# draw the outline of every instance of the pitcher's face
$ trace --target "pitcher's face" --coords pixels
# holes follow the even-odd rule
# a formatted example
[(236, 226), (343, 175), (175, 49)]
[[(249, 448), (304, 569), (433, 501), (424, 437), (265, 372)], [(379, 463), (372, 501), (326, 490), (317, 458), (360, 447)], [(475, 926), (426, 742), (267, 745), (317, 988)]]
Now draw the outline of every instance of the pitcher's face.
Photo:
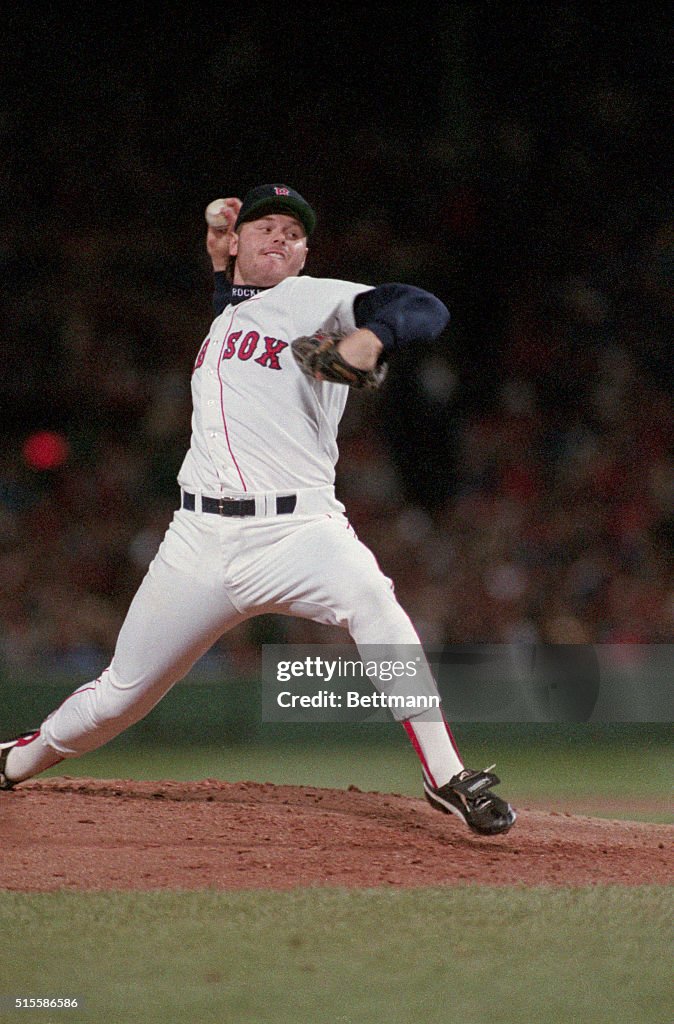
[(236, 258), (233, 283), (261, 287), (273, 286), (288, 277), (297, 276), (304, 267), (308, 251), (305, 229), (299, 220), (288, 214), (275, 213), (244, 223), (230, 241), (230, 254)]

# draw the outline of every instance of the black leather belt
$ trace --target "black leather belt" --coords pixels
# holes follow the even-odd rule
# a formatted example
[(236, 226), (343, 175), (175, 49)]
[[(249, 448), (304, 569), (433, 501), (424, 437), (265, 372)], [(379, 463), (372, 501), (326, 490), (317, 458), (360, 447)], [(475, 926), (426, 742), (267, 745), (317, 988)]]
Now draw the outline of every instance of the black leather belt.
[[(256, 504), (254, 499), (222, 498), (218, 499), (206, 497), (202, 497), (201, 502), (202, 511), (227, 517), (239, 517), (254, 516), (256, 512)], [(294, 494), (276, 497), (276, 514), (288, 514), (294, 512), (298, 497)], [(182, 508), (191, 511), (195, 511), (196, 505), (195, 495), (182, 491)]]

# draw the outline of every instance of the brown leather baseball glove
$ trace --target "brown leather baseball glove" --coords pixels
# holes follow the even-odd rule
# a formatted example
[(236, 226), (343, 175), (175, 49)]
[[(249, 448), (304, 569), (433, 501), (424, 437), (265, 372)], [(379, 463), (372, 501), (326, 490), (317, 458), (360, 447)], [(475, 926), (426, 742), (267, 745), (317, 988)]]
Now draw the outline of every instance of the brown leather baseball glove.
[(297, 338), (291, 344), (293, 354), (302, 371), (309, 377), (316, 380), (346, 385), (352, 388), (374, 390), (378, 389), (384, 381), (387, 371), (387, 363), (381, 363), (371, 370), (363, 370), (353, 366), (344, 360), (337, 349), (337, 344), (346, 335), (337, 333), (331, 334), (319, 330), (312, 335)]

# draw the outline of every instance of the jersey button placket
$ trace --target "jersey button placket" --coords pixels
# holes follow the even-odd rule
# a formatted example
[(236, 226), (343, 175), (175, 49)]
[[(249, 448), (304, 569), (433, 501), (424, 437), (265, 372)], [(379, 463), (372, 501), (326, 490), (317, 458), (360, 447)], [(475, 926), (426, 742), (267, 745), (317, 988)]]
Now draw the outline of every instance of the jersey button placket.
[(204, 435), (207, 442), (207, 446), (211, 451), (211, 455), (215, 464), (219, 465), (221, 454), (218, 442), (220, 433), (219, 404), (219, 393), (220, 383), (217, 371), (212, 364), (208, 365), (215, 355), (217, 360), (218, 346), (212, 345), (207, 357), (205, 390), (206, 394), (202, 397), (203, 425)]
[[(218, 416), (217, 425), (217, 430), (210, 431), (211, 440), (218, 441), (217, 448), (213, 453), (214, 461), (216, 465), (223, 468), (226, 476), (231, 472), (230, 465), (234, 468), (243, 490), (247, 490), (238, 464), (231, 448), (225, 411), (223, 403), (223, 385), (221, 373), (221, 368), (225, 343), (233, 327), (236, 316), (237, 310), (235, 309), (218, 345), (214, 348), (215, 366), (213, 391), (209, 388), (209, 395), (216, 397), (217, 411), (213, 410), (213, 417)], [(231, 461), (228, 465), (227, 453)]]

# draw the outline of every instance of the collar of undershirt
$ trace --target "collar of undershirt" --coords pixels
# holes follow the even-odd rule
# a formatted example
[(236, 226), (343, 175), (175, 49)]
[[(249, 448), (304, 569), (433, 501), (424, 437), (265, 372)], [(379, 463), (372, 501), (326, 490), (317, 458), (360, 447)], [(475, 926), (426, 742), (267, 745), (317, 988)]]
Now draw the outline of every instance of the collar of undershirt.
[(268, 289), (269, 286), (262, 287), (233, 284), (230, 302), (233, 306), (260, 293)]

